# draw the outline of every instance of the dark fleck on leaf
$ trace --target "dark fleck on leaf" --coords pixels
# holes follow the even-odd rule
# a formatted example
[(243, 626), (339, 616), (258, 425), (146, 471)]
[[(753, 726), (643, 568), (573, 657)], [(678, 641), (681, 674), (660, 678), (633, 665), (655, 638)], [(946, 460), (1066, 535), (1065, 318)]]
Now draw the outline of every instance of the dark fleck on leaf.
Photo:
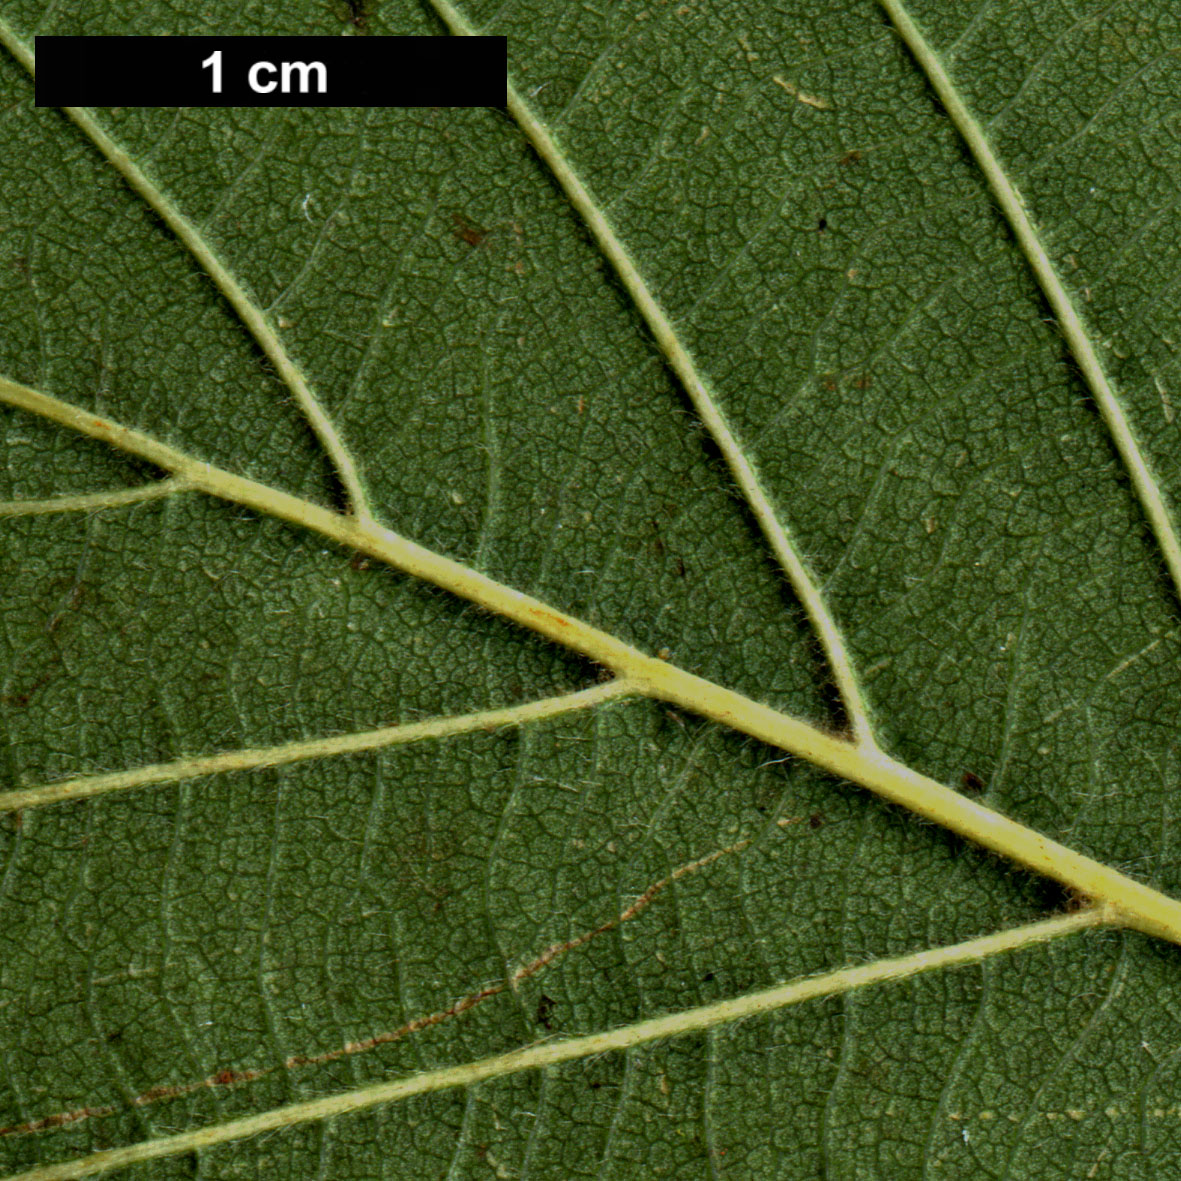
[(453, 228), (452, 232), (454, 236), (474, 248), (482, 245), (486, 239), (488, 231), (478, 226), (459, 213), (452, 213)]

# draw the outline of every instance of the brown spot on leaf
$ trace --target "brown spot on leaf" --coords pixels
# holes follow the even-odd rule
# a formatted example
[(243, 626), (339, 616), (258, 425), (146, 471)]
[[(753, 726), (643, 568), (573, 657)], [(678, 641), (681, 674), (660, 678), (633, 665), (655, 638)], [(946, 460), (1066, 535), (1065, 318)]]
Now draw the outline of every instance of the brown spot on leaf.
[(452, 232), (455, 237), (463, 241), (473, 248), (481, 246), (486, 239), (488, 231), (471, 222), (460, 213), (452, 213), (453, 228)]

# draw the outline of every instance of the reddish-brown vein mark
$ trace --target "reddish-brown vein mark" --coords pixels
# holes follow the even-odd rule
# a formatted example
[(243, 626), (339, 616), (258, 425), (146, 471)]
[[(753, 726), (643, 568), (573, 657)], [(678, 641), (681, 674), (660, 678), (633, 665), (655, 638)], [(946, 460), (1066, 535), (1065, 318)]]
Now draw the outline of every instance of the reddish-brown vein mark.
[[(205, 1078), (190, 1083), (157, 1085), (134, 1097), (127, 1106), (140, 1108), (200, 1091), (251, 1082), (281, 1071), (326, 1064), (386, 1045), (465, 1013), (488, 999), (518, 987), (520, 982), (537, 974), (558, 958), (617, 928), (640, 914), (660, 893), (680, 879), (704, 868), (728, 855), (746, 850), (752, 842), (745, 839), (680, 866), (651, 885), (618, 915), (569, 940), (552, 945), (531, 961), (516, 968), (507, 980), (483, 988), (462, 998), (446, 1009), (416, 1018), (397, 1028), (355, 1041), (316, 1055), (292, 1055), (277, 1065), (248, 1069), (222, 1069)], [(117, 1104), (79, 1108), (15, 1125), (0, 1127), (0, 1137), (46, 1131), (85, 1120), (111, 1116), (127, 1109)], [(803, 823), (805, 818), (784, 817), (777, 822), (780, 827)]]
[[(138, 1108), (191, 1094), (200, 1090), (231, 1086), (254, 1081), (282, 1070), (325, 1064), (382, 1046), (461, 1014), (488, 998), (506, 990), (506, 984), (500, 983), (469, 995), (445, 1010), (417, 1018), (394, 1030), (356, 1041), (317, 1055), (294, 1055), (275, 1066), (240, 1070), (222, 1069), (202, 1080), (180, 1084), (164, 1084), (153, 1087), (133, 1098), (128, 1106)], [(34, 1133), (89, 1119), (114, 1115), (124, 1109), (114, 1105), (80, 1108), (67, 1112), (55, 1114), (22, 1124), (0, 1128), (0, 1136)]]
[(752, 842), (748, 839), (722, 849), (679, 867), (664, 878), (652, 884), (628, 907), (617, 916), (570, 940), (552, 945), (532, 961), (517, 968), (509, 979), (515, 990), (518, 982), (535, 974), (558, 957), (587, 943), (591, 940), (616, 928), (639, 914), (665, 889), (680, 878), (697, 871), (726, 855), (744, 850)]

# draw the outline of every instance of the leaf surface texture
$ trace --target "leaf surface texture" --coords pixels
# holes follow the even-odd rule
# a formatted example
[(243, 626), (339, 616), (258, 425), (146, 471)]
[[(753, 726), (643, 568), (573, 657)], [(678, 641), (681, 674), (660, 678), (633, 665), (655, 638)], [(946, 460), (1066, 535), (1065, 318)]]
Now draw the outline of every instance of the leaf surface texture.
[[(602, 210), (711, 390), (841, 629), (882, 748), (917, 770), (1174, 897), (1181, 893), (1174, 811), (1181, 771), (1180, 601), (1119, 453), (971, 152), (876, 4), (467, 5), (464, 20), (509, 38), (511, 79)], [(411, 742), (173, 779), (0, 816), (0, 1168), (6, 1176), (557, 1040), (621, 1028), (807, 977), (1007, 931), (1065, 909), (1063, 891), (798, 759), (659, 701), (601, 694), (583, 708)], [(190, 110), (93, 111), (100, 126), (169, 199), (268, 319), (353, 456), (376, 517), (390, 528), (691, 672), (835, 732), (844, 722), (814, 631), (643, 318), (554, 178), (505, 112), (481, 110)], [(125, 1177), (443, 1178), (1159, 1178), (1181, 1168), (1181, 959), (1176, 947), (1130, 932), (1082, 929), (1062, 938), (606, 1054), (592, 1054), (127, 1166)], [(595, 688), (596, 665), (479, 608), (285, 523), (176, 486), (149, 464), (30, 414), (0, 408), (0, 769), (9, 789), (516, 707)], [(34, 107), (27, 70), (0, 59), (0, 374), (326, 508), (344, 509), (341, 483), (294, 397), (191, 253), (62, 113)], [(1175, 528), (1181, 503), (1180, 224), (1181, 22), (1170, 4), (953, 4), (925, 0), (908, 7), (1013, 181), (1101, 357)], [(6, 2), (0, 16), (23, 44), (39, 33), (443, 33), (433, 10), (394, 4), (68, 11)]]

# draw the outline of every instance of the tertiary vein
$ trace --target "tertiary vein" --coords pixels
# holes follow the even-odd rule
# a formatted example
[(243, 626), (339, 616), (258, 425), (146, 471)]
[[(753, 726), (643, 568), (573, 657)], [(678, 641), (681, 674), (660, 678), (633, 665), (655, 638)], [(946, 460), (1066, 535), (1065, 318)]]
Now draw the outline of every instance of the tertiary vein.
[[(445, 1008), (419, 1014), (395, 1028), (371, 1034), (316, 1053), (297, 1053), (268, 1065), (222, 1068), (198, 1079), (180, 1083), (161, 1083), (146, 1089), (123, 1104), (88, 1105), (46, 1115), (17, 1124), (0, 1127), (0, 1138), (35, 1134), (92, 1119), (103, 1119), (128, 1108), (138, 1109), (210, 1089), (232, 1087), (269, 1077), (281, 1070), (302, 1070), (365, 1054), (461, 1016), (509, 991), (517, 992), (525, 981), (542, 973), (561, 958), (636, 919), (669, 887), (686, 877), (706, 869), (723, 858), (745, 851), (753, 842), (748, 838), (689, 861), (652, 883), (616, 914), (568, 939), (552, 944), (520, 963), (501, 979), (484, 985), (455, 1000)], [(778, 823), (783, 827), (806, 822), (803, 817), (782, 817)]]
[(41, 392), (0, 377), (0, 400), (140, 457), (188, 481), (196, 489), (313, 531), (462, 597), (573, 650), (612, 670), (632, 691), (685, 708), (803, 758), (840, 777), (861, 784), (882, 797), (1014, 861), (1065, 884), (1083, 896), (1117, 908), (1125, 925), (1181, 944), (1181, 902), (989, 808), (895, 760), (875, 745), (849, 741), (643, 652), (623, 640), (389, 530), (373, 520), (342, 514), (196, 459), (156, 439)]
[[(187, 456), (161, 442), (41, 393), (0, 379), (0, 399), (145, 458), (174, 475), (148, 488), (31, 502), (25, 512), (110, 507), (191, 487), (293, 523), (434, 583), (601, 662), (617, 674), (609, 685), (515, 707), (267, 748), (203, 756), (107, 775), (83, 777), (0, 796), (0, 810), (201, 775), (313, 758), (532, 720), (638, 693), (682, 706), (796, 754), (1079, 891), (1096, 902), (1083, 911), (948, 947), (854, 967), (593, 1035), (533, 1044), (518, 1051), (279, 1109), (227, 1123), (31, 1170), (7, 1181), (43, 1181), (79, 1177), (422, 1094), (722, 1025), (812, 998), (965, 963), (1098, 925), (1127, 925), (1181, 943), (1181, 903), (953, 792), (890, 758), (874, 742), (868, 712), (840, 631), (711, 392), (623, 245), (547, 130), (510, 85), (509, 108), (596, 237), (719, 448), (823, 642), (854, 733), (852, 743), (649, 656), (609, 634), (386, 530), (372, 518), (355, 464), (328, 417), (261, 312), (196, 231), (84, 110), (66, 111), (187, 246), (223, 292), (287, 383), (331, 457), (349, 494), (354, 516), (336, 513)], [(1179, 589), (1181, 585), (1181, 550), (1159, 492), (1078, 317), (1020, 202), (971, 118), (958, 106), (978, 142), (964, 132), (1014, 228), (1090, 384)], [(958, 98), (938, 63), (895, 0), (881, 0), (918, 56), (914, 36), (929, 60), (920, 59), (953, 117)], [(1, 24), (0, 39), (33, 72), (32, 54)], [(445, 0), (431, 0), (456, 32), (472, 31)]]

